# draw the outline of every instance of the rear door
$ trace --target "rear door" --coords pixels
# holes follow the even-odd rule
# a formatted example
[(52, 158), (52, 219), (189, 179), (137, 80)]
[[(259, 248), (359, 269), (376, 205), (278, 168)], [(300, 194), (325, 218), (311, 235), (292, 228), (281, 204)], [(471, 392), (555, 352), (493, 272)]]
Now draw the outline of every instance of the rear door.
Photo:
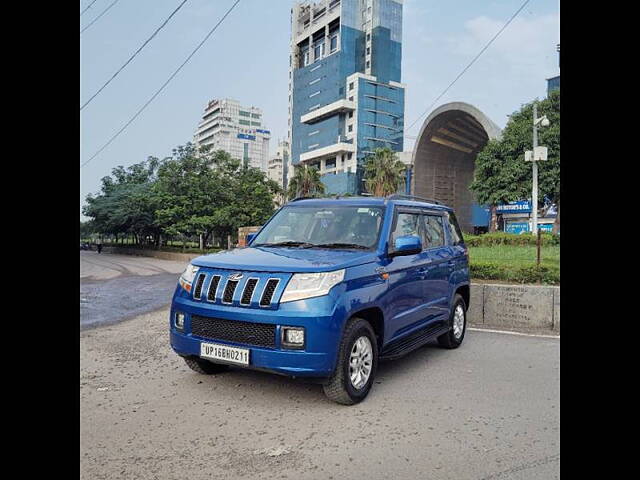
[(453, 270), (453, 252), (448, 244), (445, 232), (445, 224), (446, 220), (441, 212), (425, 211), (421, 217), (424, 223), (425, 249), (428, 260), (428, 265), (424, 277), (423, 284), (425, 300), (428, 304), (432, 320), (441, 319), (449, 313), (449, 305), (450, 277)]
[(469, 270), (467, 249), (464, 243), (463, 235), (453, 211), (444, 213), (444, 218), (449, 240), (449, 247), (451, 251), (452, 258), (452, 267), (451, 282), (453, 286), (469, 283)]

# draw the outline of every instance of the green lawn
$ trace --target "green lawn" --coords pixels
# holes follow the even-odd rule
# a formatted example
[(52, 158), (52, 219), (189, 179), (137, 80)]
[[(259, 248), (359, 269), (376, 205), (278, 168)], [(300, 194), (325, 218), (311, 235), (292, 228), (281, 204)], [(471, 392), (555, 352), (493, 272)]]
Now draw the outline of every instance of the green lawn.
[(540, 268), (536, 267), (536, 246), (496, 245), (494, 246), (483, 246), (469, 247), (469, 255), (472, 278), (478, 279), (499, 280), (516, 283), (529, 283), (560, 284), (560, 246), (547, 246), (541, 247), (541, 259)]

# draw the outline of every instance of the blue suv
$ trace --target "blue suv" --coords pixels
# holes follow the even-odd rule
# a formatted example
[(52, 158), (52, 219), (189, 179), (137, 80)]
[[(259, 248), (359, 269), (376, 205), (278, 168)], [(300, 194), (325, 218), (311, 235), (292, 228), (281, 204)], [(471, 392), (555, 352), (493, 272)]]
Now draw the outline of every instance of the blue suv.
[(464, 339), (470, 296), (468, 256), (461, 231), (452, 208), (414, 197), (395, 195), (386, 198), (354, 197), (335, 199), (297, 199), (280, 208), (258, 233), (248, 236), (248, 247), (200, 256), (192, 261), (181, 276), (173, 297), (170, 315), (170, 341), (172, 347), (194, 371), (205, 374), (216, 373), (235, 365), (297, 377), (312, 377), (321, 382), (327, 396), (338, 403), (352, 405), (364, 399), (372, 386), (379, 360), (397, 358), (435, 339), (445, 348), (457, 348)]

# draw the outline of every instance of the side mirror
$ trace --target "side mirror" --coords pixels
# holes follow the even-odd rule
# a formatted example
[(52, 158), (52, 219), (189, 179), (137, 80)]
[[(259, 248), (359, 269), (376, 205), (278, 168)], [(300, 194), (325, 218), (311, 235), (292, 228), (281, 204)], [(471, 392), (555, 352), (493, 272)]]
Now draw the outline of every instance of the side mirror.
[(420, 237), (415, 235), (408, 235), (404, 236), (401, 236), (395, 239), (394, 246), (394, 250), (390, 254), (390, 256), (395, 256), (410, 255), (420, 253), (422, 250), (422, 242)]
[(247, 234), (246, 239), (246, 245), (249, 245), (253, 240), (257, 234), (257, 232), (255, 233), (251, 233)]

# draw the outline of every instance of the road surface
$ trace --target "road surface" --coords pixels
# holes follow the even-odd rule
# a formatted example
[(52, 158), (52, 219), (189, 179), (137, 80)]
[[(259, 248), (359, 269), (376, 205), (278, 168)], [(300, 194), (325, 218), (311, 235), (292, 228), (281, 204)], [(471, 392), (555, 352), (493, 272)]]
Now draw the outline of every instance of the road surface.
[(169, 304), (179, 276), (186, 266), (187, 262), (171, 261), (147, 257), (108, 254), (91, 251), (80, 251), (80, 325), (81, 329), (114, 323), (134, 316), (161, 308)]
[(381, 364), (373, 390), (363, 403), (350, 407), (333, 404), (324, 397), (321, 386), (274, 375), (235, 368), (224, 374), (203, 377), (191, 371), (169, 346), (166, 308), (114, 325), (80, 332), (81, 479), (283, 479), (366, 479), (547, 480), (559, 478), (559, 339), (468, 331), (463, 345), (457, 350), (444, 350), (432, 345), (424, 347), (399, 360)]

